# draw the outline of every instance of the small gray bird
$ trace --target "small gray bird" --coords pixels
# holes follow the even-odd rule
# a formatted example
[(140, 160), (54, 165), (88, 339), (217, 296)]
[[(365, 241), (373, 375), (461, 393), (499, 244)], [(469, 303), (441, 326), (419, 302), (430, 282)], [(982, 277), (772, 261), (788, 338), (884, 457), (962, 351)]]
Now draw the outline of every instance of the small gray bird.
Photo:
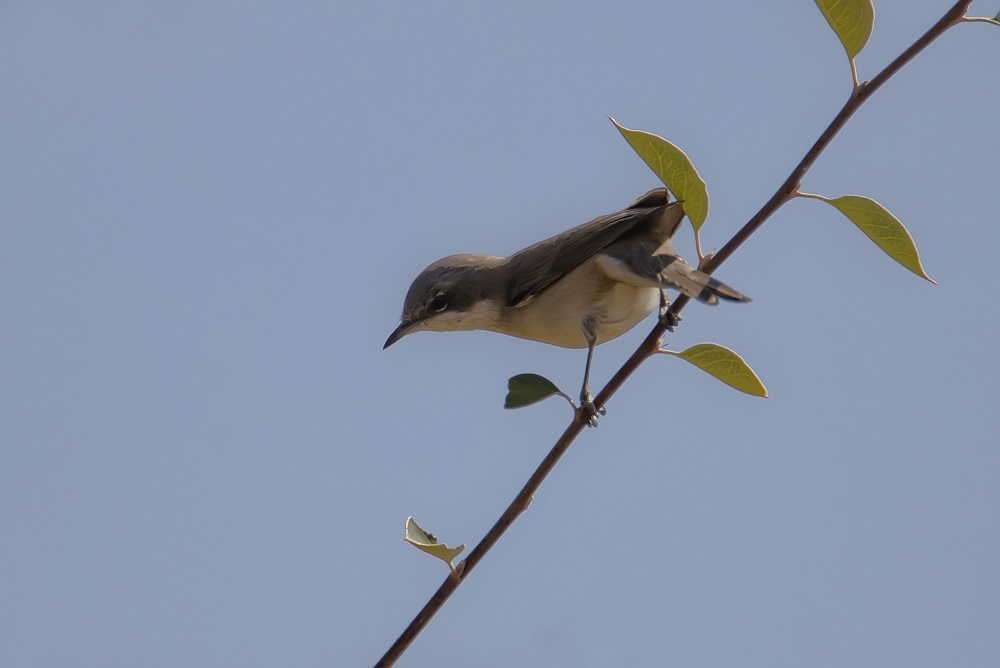
[(661, 188), (648, 192), (625, 210), (605, 215), (505, 257), (470, 254), (451, 255), (430, 265), (415, 278), (405, 297), (400, 323), (384, 343), (385, 349), (406, 335), (420, 330), (439, 331), (487, 330), (568, 348), (589, 348), (580, 400), (595, 426), (597, 411), (588, 386), (594, 347), (626, 333), (659, 306), (661, 320), (670, 328), (678, 323), (668, 318), (668, 302), (664, 287), (674, 287), (689, 297), (714, 305), (721, 299), (749, 303), (750, 298), (693, 267), (672, 251), (670, 242), (685, 215), (680, 202), (669, 202), (668, 190)]

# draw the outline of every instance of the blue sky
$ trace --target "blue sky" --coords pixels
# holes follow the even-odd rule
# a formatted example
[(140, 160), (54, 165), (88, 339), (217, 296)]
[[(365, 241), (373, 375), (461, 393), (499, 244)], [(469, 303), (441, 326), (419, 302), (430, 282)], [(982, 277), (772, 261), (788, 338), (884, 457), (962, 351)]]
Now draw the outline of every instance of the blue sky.
[[(0, 664), (7, 666), (352, 666), (373, 664), (443, 580), (446, 567), (402, 542), (409, 514), (448, 543), (475, 543), (502, 512), (567, 423), (570, 412), (555, 399), (517, 412), (501, 409), (509, 375), (536, 371), (577, 392), (585, 354), (487, 333), (417, 334), (382, 352), (411, 279), (432, 260), (458, 251), (505, 254), (628, 203), (658, 183), (606, 118), (665, 136), (688, 152), (708, 184), (712, 208), (702, 238), (706, 249), (721, 246), (778, 186), (845, 101), (851, 77), (841, 47), (812, 2), (616, 3), (6, 2), (0, 13), (0, 506)], [(752, 305), (689, 306), (671, 348), (712, 340), (741, 352), (772, 394), (766, 401), (739, 394), (675, 359), (652, 359), (615, 396), (600, 427), (582, 435), (525, 513), (411, 648), (400, 666), (675, 665), (702, 666), (995, 666), (1000, 658), (1000, 364), (996, 269), (1000, 28), (972, 23), (952, 30), (908, 66), (859, 112), (805, 179), (807, 192), (873, 196), (907, 224), (938, 287), (900, 269), (831, 207), (804, 199), (785, 206), (716, 275), (754, 298)], [(945, 12), (945, 0), (881, 0), (871, 43), (858, 59), (861, 78), (871, 77)], [(653, 325), (651, 320), (597, 351), (593, 383), (600, 388)], [(993, 16), (1000, 6), (979, 0), (972, 13)], [(685, 231), (677, 247), (690, 258), (694, 244)]]

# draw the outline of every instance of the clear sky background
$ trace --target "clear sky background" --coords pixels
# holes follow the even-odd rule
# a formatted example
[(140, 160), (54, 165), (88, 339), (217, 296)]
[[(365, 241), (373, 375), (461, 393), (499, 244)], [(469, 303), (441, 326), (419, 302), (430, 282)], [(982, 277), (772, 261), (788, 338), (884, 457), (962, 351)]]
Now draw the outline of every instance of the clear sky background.
[[(382, 352), (411, 279), (432, 260), (455, 252), (507, 253), (631, 202), (658, 182), (606, 118), (668, 137), (690, 155), (709, 185), (712, 211), (702, 235), (706, 249), (721, 246), (773, 192), (839, 109), (849, 92), (849, 69), (841, 47), (812, 1), (761, 2), (9, 2), (0, 12), (0, 666), (361, 666), (373, 664), (445, 578), (446, 567), (403, 543), (403, 521), (411, 514), (446, 542), (475, 544), (497, 518), (571, 418), (557, 399), (515, 412), (501, 409), (508, 376), (531, 370), (577, 393), (586, 354), (487, 333), (417, 334)], [(898, 267), (834, 209), (805, 199), (785, 206), (717, 275), (755, 299), (751, 305), (689, 306), (671, 348), (712, 340), (738, 350), (764, 379), (770, 399), (743, 396), (676, 359), (652, 359), (615, 396), (599, 429), (584, 433), (520, 519), (432, 622), (400, 666), (1000, 666), (1000, 396), (998, 225), (1000, 28), (970, 23), (949, 32), (876, 94), (809, 173), (803, 189), (828, 195), (863, 194), (881, 201), (909, 226), (937, 287)], [(941, 16), (947, 0), (878, 0), (875, 33), (859, 60), (861, 78), (870, 78)], [(598, 350), (594, 372), (599, 389), (653, 325), (653, 319)], [(973, 13), (993, 16), (1000, 5), (980, 0)], [(677, 247), (693, 255), (687, 228)]]

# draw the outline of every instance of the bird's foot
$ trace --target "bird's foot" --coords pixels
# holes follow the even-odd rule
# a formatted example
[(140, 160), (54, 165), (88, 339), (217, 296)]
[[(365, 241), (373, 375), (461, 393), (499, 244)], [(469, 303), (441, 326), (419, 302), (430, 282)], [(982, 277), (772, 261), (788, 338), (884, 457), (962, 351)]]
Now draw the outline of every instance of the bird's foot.
[(658, 317), (659, 321), (668, 331), (673, 332), (681, 320), (680, 316), (669, 310), (670, 305), (668, 304), (661, 305)]
[(606, 411), (604, 407), (598, 408), (595, 404), (591, 394), (585, 391), (580, 397), (581, 405), (581, 409), (587, 419), (588, 426), (593, 427), (598, 427), (598, 416), (602, 416), (606, 415)]

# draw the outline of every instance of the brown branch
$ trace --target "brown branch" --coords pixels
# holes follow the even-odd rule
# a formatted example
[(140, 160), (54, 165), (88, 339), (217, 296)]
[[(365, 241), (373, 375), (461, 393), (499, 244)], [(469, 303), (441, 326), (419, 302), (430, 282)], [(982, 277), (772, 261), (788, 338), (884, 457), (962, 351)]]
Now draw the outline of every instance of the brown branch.
[[(954, 4), (940, 20), (873, 79), (856, 86), (845, 105), (781, 186), (761, 208), (701, 269), (710, 274), (727, 259), (782, 205), (796, 196), (804, 175), (860, 106), (894, 74), (950, 27), (962, 21), (973, 0), (962, 0)], [(581, 409), (507, 509), (460, 565), (456, 573), (448, 577), (377, 664), (376, 668), (392, 666), (451, 595), (531, 502), (533, 495), (587, 424), (587, 418)], [(666, 328), (658, 323), (635, 351), (595, 398), (595, 405), (603, 407), (637, 368), (659, 350)], [(690, 300), (681, 294), (670, 307), (673, 314), (678, 314)]]

